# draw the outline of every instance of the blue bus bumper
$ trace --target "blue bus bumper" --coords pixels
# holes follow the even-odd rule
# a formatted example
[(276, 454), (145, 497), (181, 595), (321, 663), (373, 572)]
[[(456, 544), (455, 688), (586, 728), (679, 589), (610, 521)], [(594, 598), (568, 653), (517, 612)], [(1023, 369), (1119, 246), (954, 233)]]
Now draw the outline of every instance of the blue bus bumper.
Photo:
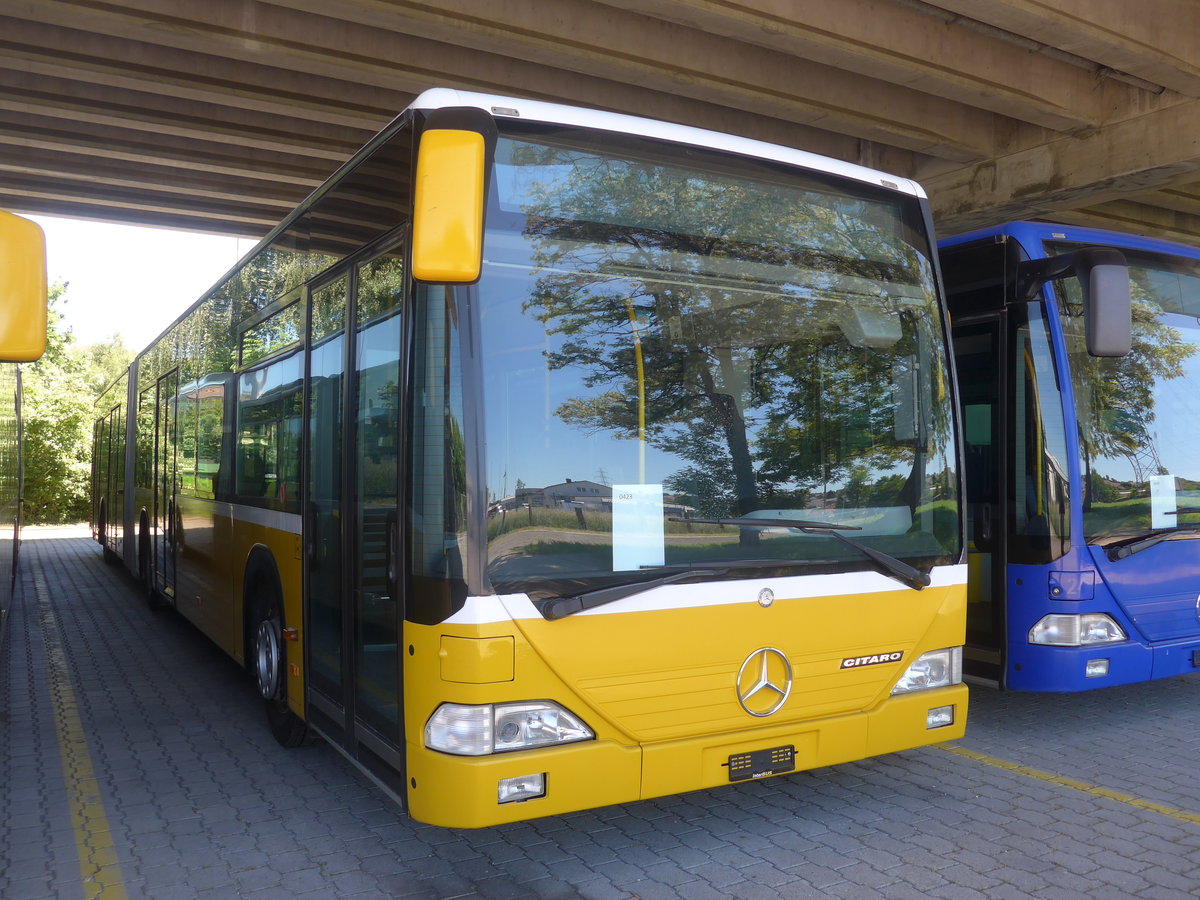
[[(1200, 672), (1200, 638), (1194, 637), (1149, 645), (1131, 641), (1105, 645), (1081, 647), (1059, 647), (1035, 645), (1010, 645), (1005, 687), (1011, 690), (1031, 692), (1076, 692)], [(1088, 661), (1108, 660), (1107, 674), (1088, 677), (1087, 672)]]

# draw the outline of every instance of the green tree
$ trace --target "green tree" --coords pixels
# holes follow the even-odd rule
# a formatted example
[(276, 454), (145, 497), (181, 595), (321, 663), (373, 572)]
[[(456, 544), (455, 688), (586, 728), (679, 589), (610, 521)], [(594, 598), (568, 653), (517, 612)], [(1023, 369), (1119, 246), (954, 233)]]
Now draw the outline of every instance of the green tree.
[[(1156, 398), (1164, 382), (1186, 377), (1186, 363), (1200, 349), (1162, 318), (1163, 306), (1152, 290), (1135, 277), (1131, 279), (1132, 344), (1130, 353), (1120, 358), (1097, 358), (1089, 356), (1085, 348), (1083, 314), (1077, 285), (1069, 281), (1064, 286), (1068, 314), (1064, 323), (1075, 387), (1078, 425), (1083, 452), (1085, 497), (1084, 508), (1089, 510), (1094, 503), (1114, 502), (1119, 498), (1109, 483), (1111, 473), (1092, 471), (1093, 464), (1121, 458), (1133, 459), (1141, 448), (1154, 445), (1153, 426), (1157, 417)], [(1143, 497), (1148, 496), (1149, 486), (1144, 481), (1133, 487)]]
[(54, 524), (87, 521), (90, 515), (91, 444), (95, 414), (94, 404), (100, 392), (127, 366), (132, 355), (115, 335), (109, 342), (80, 348), (62, 320), (61, 305), (66, 303), (66, 284), (59, 283), (50, 288), (46, 354), (24, 371), (25, 481), (25, 521), (30, 524)]

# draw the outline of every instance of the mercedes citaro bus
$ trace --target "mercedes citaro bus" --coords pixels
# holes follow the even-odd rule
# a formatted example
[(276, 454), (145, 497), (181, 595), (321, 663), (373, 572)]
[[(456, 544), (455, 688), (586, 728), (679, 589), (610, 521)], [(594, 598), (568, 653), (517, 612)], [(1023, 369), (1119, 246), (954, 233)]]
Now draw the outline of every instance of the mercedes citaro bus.
[(792, 772), (961, 737), (968, 699), (961, 677), (966, 581), (955, 390), (928, 206), (917, 184), (804, 152), (677, 125), (543, 103), (437, 89), (427, 92), (347, 163), (139, 356), (97, 407), (95, 537), (140, 577), (150, 603), (172, 605), (251, 671), (277, 739), (292, 746), (318, 733), (371, 773), (419, 820), (447, 826), (483, 826)]

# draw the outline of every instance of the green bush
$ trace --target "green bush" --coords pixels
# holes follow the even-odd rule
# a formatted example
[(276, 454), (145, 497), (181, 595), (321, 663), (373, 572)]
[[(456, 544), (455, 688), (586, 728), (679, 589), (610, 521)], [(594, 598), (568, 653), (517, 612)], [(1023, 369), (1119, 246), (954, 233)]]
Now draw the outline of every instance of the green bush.
[(109, 342), (79, 348), (72, 333), (64, 326), (57, 304), (65, 303), (66, 284), (56, 284), (50, 289), (47, 342), (47, 349), (43, 357), (23, 370), (25, 463), (24, 520), (27, 524), (60, 524), (89, 521), (91, 511), (90, 494), (92, 438), (96, 399), (106, 386), (127, 366), (132, 356), (116, 334)]

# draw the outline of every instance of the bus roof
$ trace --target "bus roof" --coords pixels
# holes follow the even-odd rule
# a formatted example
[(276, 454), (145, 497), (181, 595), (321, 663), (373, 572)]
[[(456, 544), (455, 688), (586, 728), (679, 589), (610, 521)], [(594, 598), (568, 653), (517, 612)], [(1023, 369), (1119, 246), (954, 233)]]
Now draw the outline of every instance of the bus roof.
[(450, 107), (472, 107), (481, 109), (501, 119), (509, 118), (591, 128), (635, 135), (713, 149), (790, 164), (895, 190), (917, 197), (926, 197), (924, 191), (915, 181), (805, 151), (719, 132), (628, 115), (559, 104), (443, 88), (434, 88), (422, 92), (407, 109), (424, 111)]
[(941, 239), (938, 246), (946, 248), (994, 236), (1009, 235), (1017, 239), (1031, 255), (1036, 257), (1044, 255), (1040, 243), (1047, 240), (1114, 246), (1135, 250), (1168, 254), (1183, 257), (1200, 258), (1200, 248), (1177, 242), (1113, 230), (1046, 222), (1012, 221), (1001, 225), (980, 229)]
[(228, 271), (135, 356), (135, 363), (140, 364), (141, 359), (250, 259), (270, 245), (349, 172), (391, 138), (411, 117), (414, 111), (425, 112), (443, 108), (472, 107), (481, 109), (498, 118), (519, 118), (523, 120), (589, 128), (643, 136), (788, 164), (888, 189), (912, 197), (924, 199), (927, 195), (916, 181), (801, 150), (713, 131), (627, 115), (566, 105), (445, 88), (431, 88), (419, 94), (411, 104), (335, 170), (328, 178), (293, 209)]

